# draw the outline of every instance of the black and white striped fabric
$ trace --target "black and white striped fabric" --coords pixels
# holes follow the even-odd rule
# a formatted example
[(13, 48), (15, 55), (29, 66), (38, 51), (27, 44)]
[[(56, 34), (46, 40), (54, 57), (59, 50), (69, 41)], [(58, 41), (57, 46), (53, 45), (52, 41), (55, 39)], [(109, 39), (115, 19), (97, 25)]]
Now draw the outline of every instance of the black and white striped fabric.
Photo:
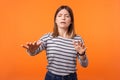
[(81, 40), (83, 42), (82, 38), (79, 36), (74, 37), (74, 39), (72, 39), (64, 38), (60, 36), (53, 38), (51, 35), (51, 33), (48, 33), (44, 35), (40, 38), (39, 42), (40, 41), (42, 41), (42, 43), (39, 48), (34, 52), (36, 53), (30, 53), (35, 55), (38, 54), (40, 51), (45, 50), (46, 50), (46, 53), (48, 61), (48, 65), (47, 67), (48, 71), (52, 72), (53, 74), (60, 75), (65, 76), (63, 75), (68, 75), (68, 74), (76, 72), (76, 62), (77, 56), (80, 62), (83, 67), (87, 66), (88, 62), (87, 57), (84, 61), (80, 59), (80, 57), (77, 53), (75, 49), (73, 44), (73, 40)]

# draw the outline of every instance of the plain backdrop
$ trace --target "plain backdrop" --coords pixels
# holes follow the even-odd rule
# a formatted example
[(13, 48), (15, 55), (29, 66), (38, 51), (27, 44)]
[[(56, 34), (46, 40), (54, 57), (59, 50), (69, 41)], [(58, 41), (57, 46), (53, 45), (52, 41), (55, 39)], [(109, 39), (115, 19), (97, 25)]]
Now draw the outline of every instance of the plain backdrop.
[(77, 72), (79, 80), (120, 80), (120, 74), (119, 76), (120, 70), (120, 17), (120, 0), (1, 0), (0, 3), (0, 80), (44, 80), (44, 77), (47, 70), (46, 71), (47, 62), (46, 55), (45, 51), (43, 51), (39, 54), (33, 57), (28, 55), (26, 52), (26, 50), (21, 47), (21, 44), (25, 44), (26, 42), (33, 41), (37, 41), (40, 37), (46, 33), (51, 32), (52, 32), (53, 28), (53, 22), (54, 14), (57, 8), (62, 5), (67, 5), (71, 7), (74, 13), (75, 21), (75, 29), (77, 34), (81, 35), (84, 40), (85, 44), (87, 47), (87, 54), (89, 61), (89, 66), (86, 68), (81, 67), (78, 61), (77, 62)]

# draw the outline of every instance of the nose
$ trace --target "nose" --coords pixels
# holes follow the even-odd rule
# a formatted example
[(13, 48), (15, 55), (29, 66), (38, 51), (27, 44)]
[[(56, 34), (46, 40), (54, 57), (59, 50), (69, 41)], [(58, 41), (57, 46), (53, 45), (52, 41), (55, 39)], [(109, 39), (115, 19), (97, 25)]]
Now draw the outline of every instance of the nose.
[(65, 16), (63, 15), (62, 14), (62, 19), (65, 20)]

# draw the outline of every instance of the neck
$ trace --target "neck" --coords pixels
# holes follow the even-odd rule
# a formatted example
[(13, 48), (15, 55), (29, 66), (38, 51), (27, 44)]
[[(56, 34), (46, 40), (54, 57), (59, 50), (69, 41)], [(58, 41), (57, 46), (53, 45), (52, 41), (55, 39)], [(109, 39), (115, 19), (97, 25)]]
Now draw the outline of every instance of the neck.
[(69, 30), (65, 29), (58, 29), (60, 37), (61, 36), (67, 38), (68, 36), (67, 31)]

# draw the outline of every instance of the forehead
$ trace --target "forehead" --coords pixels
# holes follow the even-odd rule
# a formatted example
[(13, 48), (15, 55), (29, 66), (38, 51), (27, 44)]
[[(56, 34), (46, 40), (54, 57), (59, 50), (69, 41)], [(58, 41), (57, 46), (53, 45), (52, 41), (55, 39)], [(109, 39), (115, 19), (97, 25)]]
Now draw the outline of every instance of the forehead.
[(65, 9), (63, 9), (59, 11), (58, 14), (68, 14), (69, 16), (69, 12)]

